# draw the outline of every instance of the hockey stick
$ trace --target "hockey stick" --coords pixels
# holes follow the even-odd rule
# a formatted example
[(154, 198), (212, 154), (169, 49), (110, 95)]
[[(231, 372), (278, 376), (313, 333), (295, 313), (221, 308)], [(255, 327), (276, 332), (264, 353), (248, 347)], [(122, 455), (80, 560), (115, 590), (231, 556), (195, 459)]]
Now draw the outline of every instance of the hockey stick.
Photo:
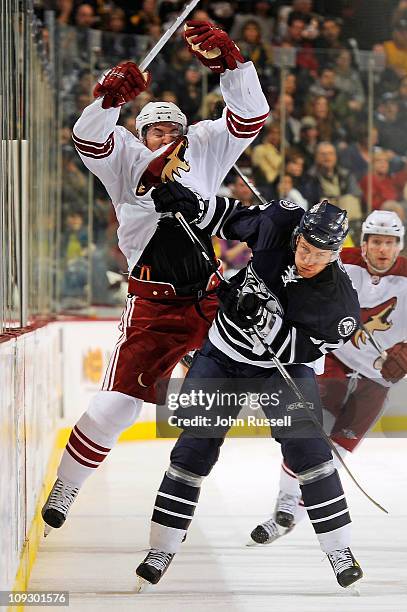
[(322, 435), (324, 440), (326, 441), (348, 475), (356, 486), (367, 499), (386, 514), (389, 512), (369, 495), (358, 482), (344, 461), (336, 447), (330, 438), (326, 433), (320, 423), (312, 412), (308, 407), (304, 396), (284, 366), (269, 346), (264, 343), (263, 340), (255, 326), (253, 328), (256, 335), (263, 347), (268, 351), (272, 361), (284, 379), (286, 383), (293, 392), (312, 421)]
[(182, 24), (191, 11), (195, 8), (199, 1), (200, 0), (192, 0), (184, 9), (172, 25), (163, 35), (157, 42), (147, 55), (144, 60), (140, 63), (139, 68), (141, 72), (144, 72), (165, 45), (169, 39), (173, 34)]
[[(255, 326), (253, 326), (254, 332), (262, 345), (269, 354), (273, 363), (282, 376), (286, 383), (300, 402), (305, 411), (337, 458), (352, 481), (361, 492), (368, 500), (385, 513), (388, 514), (388, 511), (369, 495), (358, 482), (346, 464), (332, 441), (326, 433), (320, 423), (310, 409), (308, 408), (307, 403), (302, 393), (286, 369), (269, 346), (265, 344), (263, 339)], [(177, 212), (175, 216), (190, 238), (196, 247), (198, 247), (203, 256), (210, 264), (220, 280), (228, 283), (221, 272), (218, 271), (214, 263), (207, 253), (206, 248), (192, 229), (181, 213)]]
[(233, 168), (242, 179), (245, 184), (249, 188), (259, 201), (261, 205), (267, 205), (268, 203), (266, 200), (259, 191), (249, 180), (239, 168), (235, 163), (233, 167)]
[(227, 282), (222, 273), (218, 269), (215, 263), (209, 255), (205, 246), (198, 237), (193, 231), (191, 227), (180, 212), (176, 212), (174, 215), (175, 217), (188, 235), (195, 246), (198, 247), (203, 257), (212, 267), (213, 271), (220, 281), (224, 281)]

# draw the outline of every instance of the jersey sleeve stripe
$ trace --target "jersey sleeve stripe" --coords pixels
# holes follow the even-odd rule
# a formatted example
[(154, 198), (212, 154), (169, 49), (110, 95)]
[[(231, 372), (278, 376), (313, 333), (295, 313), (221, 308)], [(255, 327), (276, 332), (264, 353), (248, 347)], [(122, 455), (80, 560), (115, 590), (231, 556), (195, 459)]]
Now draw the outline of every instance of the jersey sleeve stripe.
[(249, 118), (245, 118), (241, 117), (229, 109), (227, 109), (227, 113), (228, 113), (233, 116), (234, 119), (240, 123), (247, 124), (262, 122), (266, 120), (269, 115), (269, 113), (268, 112), (263, 115), (257, 117)]
[(239, 121), (228, 109), (226, 115), (226, 122), (229, 132), (234, 136), (238, 138), (251, 138), (257, 135), (260, 130), (263, 126), (266, 120), (257, 121), (249, 123), (240, 123)]
[(113, 131), (108, 138), (104, 143), (98, 143), (89, 141), (85, 141), (78, 138), (74, 133), (72, 136), (73, 141), (78, 152), (87, 157), (91, 157), (97, 159), (106, 157), (110, 155), (113, 150), (114, 146), (114, 136)]

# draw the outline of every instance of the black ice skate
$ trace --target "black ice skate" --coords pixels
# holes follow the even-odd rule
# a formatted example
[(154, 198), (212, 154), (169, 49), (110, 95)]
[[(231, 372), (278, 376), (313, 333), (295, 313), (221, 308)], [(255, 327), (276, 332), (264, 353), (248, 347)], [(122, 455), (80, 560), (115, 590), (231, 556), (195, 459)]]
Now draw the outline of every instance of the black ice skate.
[(146, 584), (146, 583), (154, 585), (158, 583), (168, 568), (175, 554), (176, 553), (169, 553), (156, 549), (151, 549), (141, 564), (136, 568), (136, 574), (139, 579), (137, 586), (137, 591), (141, 592)]
[(45, 522), (44, 537), (48, 535), (52, 528), (60, 528), (65, 521), (69, 510), (79, 491), (79, 489), (57, 478), (45, 503), (42, 509), (42, 516)]
[(256, 544), (270, 544), (275, 541), (282, 536), (287, 534), (293, 527), (286, 529), (279, 526), (276, 522), (274, 516), (268, 520), (261, 524), (257, 525), (255, 529), (251, 532), (250, 536), (251, 540), (248, 542), (247, 546), (252, 546)]
[(299, 502), (301, 498), (301, 495), (292, 495), (284, 493), (280, 491), (276, 504), (275, 513), (275, 519), (277, 524), (288, 529), (292, 529), (295, 523), (294, 521), (295, 515)]
[(363, 572), (360, 566), (353, 556), (350, 548), (343, 548), (345, 549), (335, 550), (327, 554), (328, 558), (335, 573), (338, 582), (340, 586), (345, 588), (351, 585), (355, 582), (363, 577)]
[(277, 500), (275, 510), (271, 518), (263, 523), (257, 525), (250, 535), (250, 540), (247, 545), (250, 546), (256, 544), (269, 544), (275, 541), (280, 537), (289, 533), (295, 527), (295, 513), (301, 498), (299, 495), (292, 495), (286, 494), (280, 491)]

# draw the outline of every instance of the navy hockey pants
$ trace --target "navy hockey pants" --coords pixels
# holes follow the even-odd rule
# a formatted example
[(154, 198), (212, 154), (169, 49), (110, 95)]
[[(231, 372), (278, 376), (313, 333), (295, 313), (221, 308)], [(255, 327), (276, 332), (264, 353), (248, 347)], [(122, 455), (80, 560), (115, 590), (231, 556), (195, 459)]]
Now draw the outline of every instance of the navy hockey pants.
[[(273, 434), (280, 443), (285, 463), (296, 473), (300, 473), (332, 459), (330, 448), (308, 416), (298, 406), (298, 401), (281, 376), (274, 368), (268, 369), (236, 362), (228, 357), (207, 341), (203, 348), (197, 353), (187, 376), (186, 383), (189, 392), (194, 383), (194, 379), (232, 379), (248, 379), (248, 385), (259, 379), (266, 379), (268, 393), (274, 388), (280, 392), (285, 409), (291, 409), (293, 422), (292, 437), (288, 428), (280, 437), (273, 429)], [(203, 476), (208, 475), (218, 458), (226, 431), (214, 437), (199, 437), (191, 431), (183, 431), (171, 452), (171, 463), (190, 472)], [(318, 388), (313, 369), (297, 363), (286, 368), (310, 403), (320, 423), (323, 420)], [(276, 417), (275, 409), (271, 407), (263, 410), (268, 418)], [(240, 408), (236, 407), (233, 416), (237, 416)]]

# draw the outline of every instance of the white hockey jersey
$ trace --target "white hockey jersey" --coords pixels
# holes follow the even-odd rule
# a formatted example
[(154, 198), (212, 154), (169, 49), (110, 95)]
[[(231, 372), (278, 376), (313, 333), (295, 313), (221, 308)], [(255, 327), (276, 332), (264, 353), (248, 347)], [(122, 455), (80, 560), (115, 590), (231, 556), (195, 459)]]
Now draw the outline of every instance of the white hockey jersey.
[(214, 121), (204, 120), (189, 127), (187, 135), (179, 138), (176, 142), (152, 152), (137, 138), (122, 126), (116, 126), (121, 109), (102, 109), (101, 100), (96, 100), (84, 110), (73, 129), (73, 140), (83, 162), (103, 183), (113, 203), (119, 224), (118, 232), (119, 246), (126, 257), (131, 271), (155, 232), (159, 218), (150, 194), (153, 185), (166, 180), (177, 180), (206, 199), (216, 195), (225, 176), (244, 150), (254, 139), (266, 121), (269, 109), (252, 62), (246, 62), (233, 71), (227, 70), (220, 76), (220, 85), (226, 106), (220, 119)]
[[(382, 349), (386, 350), (398, 343), (407, 340), (407, 259), (400, 257), (389, 271), (383, 276), (375, 275), (368, 272), (366, 264), (362, 257), (360, 248), (347, 248), (342, 251), (341, 258), (346, 270), (349, 275), (358, 294), (361, 310), (361, 319), (363, 324), (371, 333)], [(387, 387), (392, 384), (384, 380), (380, 373), (380, 366), (378, 353), (362, 330), (358, 330), (350, 341), (334, 352), (335, 356), (348, 367)]]

